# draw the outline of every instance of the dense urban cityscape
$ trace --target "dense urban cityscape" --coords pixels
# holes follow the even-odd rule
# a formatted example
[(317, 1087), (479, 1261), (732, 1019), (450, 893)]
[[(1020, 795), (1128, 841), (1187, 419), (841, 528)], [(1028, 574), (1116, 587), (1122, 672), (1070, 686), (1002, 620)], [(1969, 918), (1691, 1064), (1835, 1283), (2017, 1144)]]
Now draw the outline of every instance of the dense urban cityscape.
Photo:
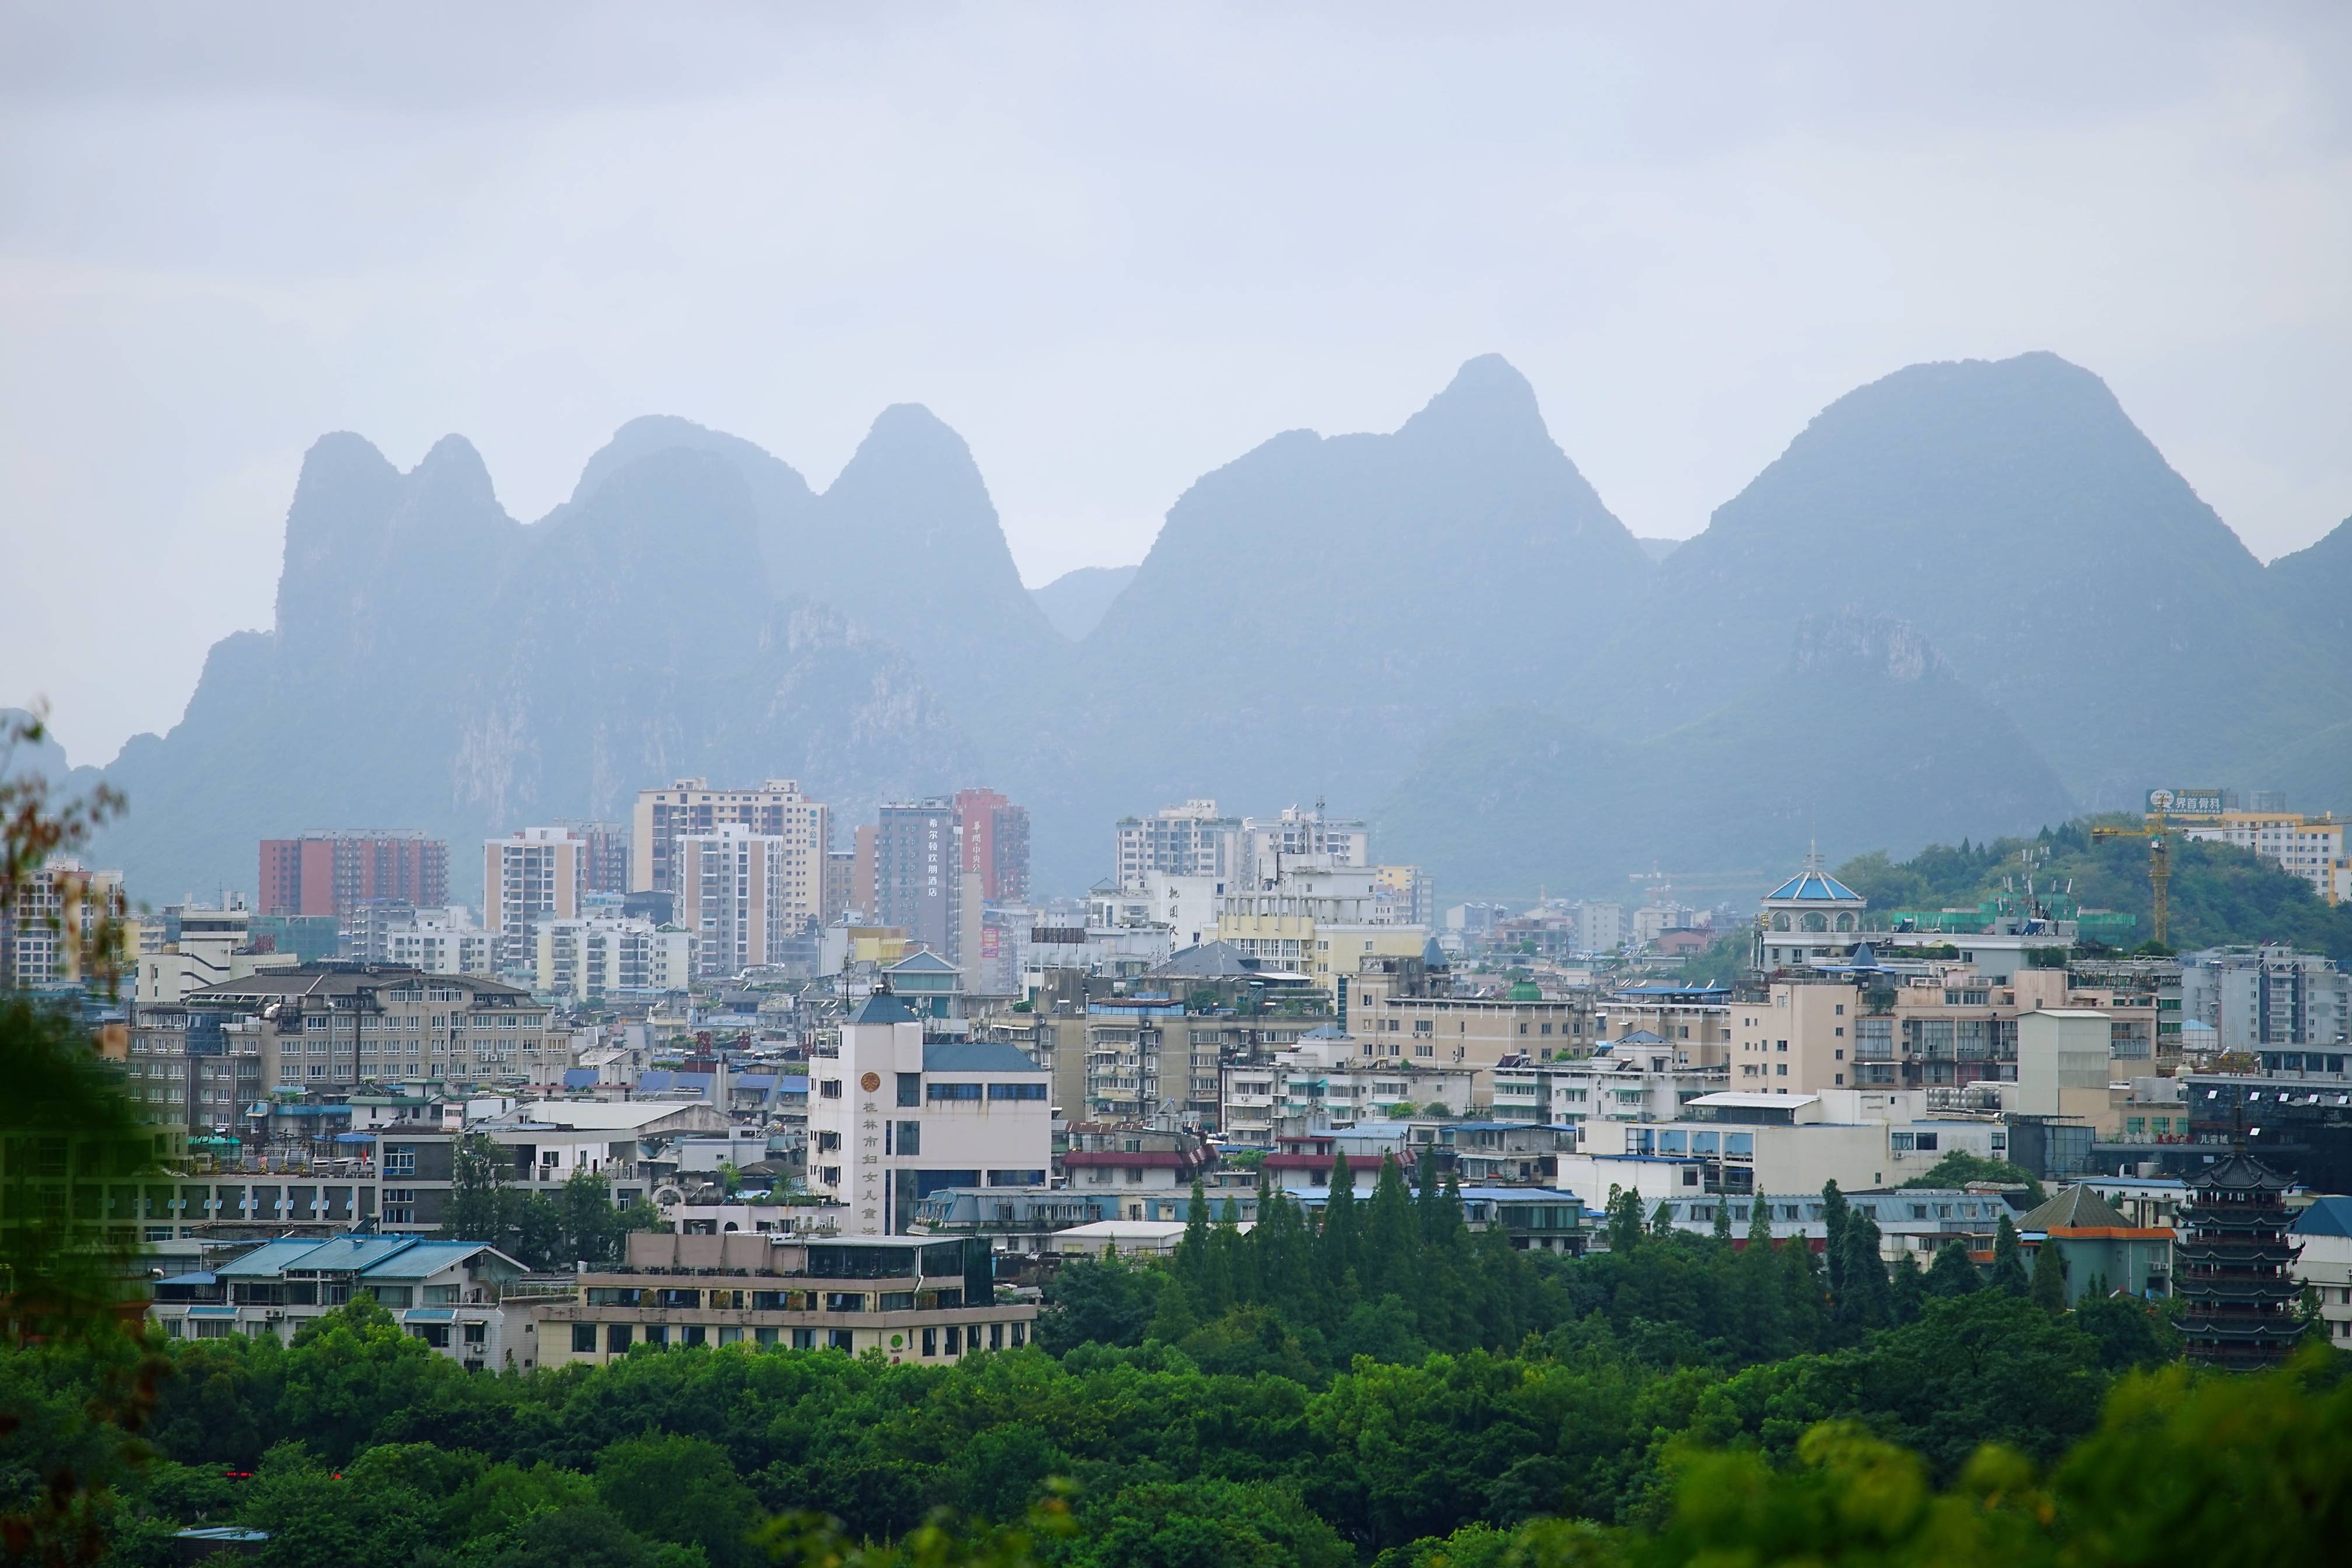
[[(2082, 907), (2048, 869), (2067, 849), (2110, 844), (2177, 908), (2195, 902), (2196, 852), (2270, 873), (2287, 900), (2333, 911), (2352, 875), (2338, 821), (2225, 790), (2150, 792), (2147, 815), (1977, 849), (2005, 890), (1971, 907), (1882, 908), (1851, 884), (1906, 870), (1877, 858), (1832, 870), (1816, 854), (1747, 902), (1695, 909), (1653, 874), (1627, 899), (1446, 900), (1421, 868), (1382, 862), (1370, 826), (1317, 804), (1246, 816), (1193, 798), (1103, 826), (1103, 876), (1083, 898), (1034, 898), (1023, 805), (980, 786), (843, 821), (793, 782), (683, 779), (640, 790), (631, 820), (527, 825), (481, 844), (479, 906), (452, 900), (453, 871), (475, 848), (391, 827), (299, 831), (256, 846), (256, 888), (132, 912), (121, 875), (61, 853), (23, 867), (0, 936), (14, 994), (94, 1039), (99, 1066), (147, 1125), (147, 1170), (81, 1190), (83, 1230), (142, 1279), (125, 1300), (166, 1347), (302, 1347), (356, 1331), (475, 1376), (525, 1378), (688, 1349), (835, 1352), (891, 1367), (978, 1367), (996, 1352), (1159, 1346), (1204, 1371), (1325, 1382), (1350, 1358), (1530, 1349), (1570, 1332), (1590, 1268), (1806, 1259), (1792, 1278), (1708, 1288), (1662, 1322), (1602, 1296), (1599, 1333), (1685, 1335), (1664, 1361), (1769, 1358), (1936, 1326), (1962, 1303), (2014, 1299), (2031, 1324), (2073, 1323), (2090, 1366), (2278, 1367), (2304, 1342), (2352, 1349), (2352, 977), (2329, 955), (2260, 940), (2177, 952), (2122, 911)], [(1539, 1499), (1412, 1523), (1467, 1552), (1551, 1505)], [(822, 1511), (870, 1536), (911, 1528), (899, 1505), (828, 1500)], [(306, 1529), (284, 1502), (182, 1531)], [(2018, 1407), (1979, 1436), (2051, 1448)], [(1298, 1560), (1318, 1560), (1297, 1521), (1253, 1527)], [(670, 1531), (718, 1562), (736, 1549), (702, 1521)], [(256, 1436), (219, 1457), (232, 1470), (287, 1462)], [(1361, 1516), (1358, 1544), (1404, 1552), (1414, 1536)], [(709, 1453), (643, 1455), (712, 1486)], [(1586, 1495), (1559, 1459), (1543, 1484)], [(361, 1462), (358, 1432), (321, 1459)], [(1633, 1517), (1592, 1493), (1590, 1517)]]

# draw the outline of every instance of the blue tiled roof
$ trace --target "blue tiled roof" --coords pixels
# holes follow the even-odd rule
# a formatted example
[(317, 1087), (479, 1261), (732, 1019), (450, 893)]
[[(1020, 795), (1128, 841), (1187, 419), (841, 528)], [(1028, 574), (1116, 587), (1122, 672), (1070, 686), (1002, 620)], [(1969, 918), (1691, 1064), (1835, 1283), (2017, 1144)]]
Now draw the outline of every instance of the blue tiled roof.
[(879, 1025), (918, 1021), (917, 1016), (896, 994), (878, 990), (868, 994), (848, 1018), (847, 1022), (854, 1025)]
[(2308, 1236), (2352, 1237), (2352, 1197), (2333, 1195), (2316, 1197), (2290, 1227), (2295, 1234)]
[(565, 1070), (562, 1079), (563, 1087), (570, 1089), (593, 1086), (597, 1080), (596, 1069), (574, 1068)]
[(1861, 897), (1828, 873), (1817, 870), (1808, 870), (1790, 879), (1768, 896), (1768, 901), (1789, 900), (1805, 900), (1864, 902)]

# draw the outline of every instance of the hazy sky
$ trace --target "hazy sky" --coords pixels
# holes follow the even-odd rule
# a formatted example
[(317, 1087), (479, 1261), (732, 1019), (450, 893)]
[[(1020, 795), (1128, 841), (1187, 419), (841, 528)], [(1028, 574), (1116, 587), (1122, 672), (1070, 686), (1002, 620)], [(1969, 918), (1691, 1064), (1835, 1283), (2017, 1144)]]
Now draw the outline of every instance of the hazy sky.
[(883, 405), (922, 401), (971, 441), (1026, 578), (1139, 559), (1184, 485), (1281, 428), (1390, 429), (1475, 353), (1501, 351), (1534, 381), (1555, 436), (1636, 533), (1690, 535), (1832, 397), (1910, 362), (2052, 349), (2100, 373), (2170, 459), (2264, 559), (2311, 542), (2352, 509), (2352, 6), (1730, 5), (1710, 7), (437, 5), (0, 5), (0, 705), (46, 692), (75, 761), (105, 761), (128, 734), (176, 722), (213, 639), (270, 622), (284, 510), (302, 449), (321, 431), (357, 429), (404, 468), (453, 429), (480, 447), (510, 512), (536, 519), (623, 419), (667, 411), (743, 434), (825, 484)]

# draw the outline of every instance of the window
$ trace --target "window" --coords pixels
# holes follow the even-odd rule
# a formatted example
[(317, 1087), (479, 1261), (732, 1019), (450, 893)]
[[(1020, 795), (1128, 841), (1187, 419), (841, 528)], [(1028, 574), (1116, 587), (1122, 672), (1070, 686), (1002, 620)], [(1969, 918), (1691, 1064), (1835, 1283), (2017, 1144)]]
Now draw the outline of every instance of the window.
[(808, 1350), (815, 1348), (815, 1330), (804, 1328), (796, 1328), (792, 1330), (792, 1348), (798, 1350)]
[(840, 1099), (842, 1095), (842, 1081), (838, 1079), (824, 1079), (820, 1081), (820, 1093), (822, 1098), (830, 1099)]
[(899, 1072), (896, 1076), (897, 1104), (901, 1107), (915, 1107), (920, 1103), (920, 1074), (917, 1072)]
[(920, 1123), (917, 1121), (899, 1121), (895, 1123), (895, 1153), (901, 1155), (918, 1155), (920, 1152)]
[(571, 1336), (572, 1352), (576, 1353), (593, 1353), (597, 1347), (596, 1325), (593, 1323), (578, 1322), (572, 1324)]
[(1045, 1101), (1048, 1097), (1047, 1086), (1043, 1082), (1032, 1083), (992, 1083), (987, 1086), (987, 1099), (992, 1101)]
[(606, 1326), (606, 1347), (608, 1352), (616, 1353), (627, 1351), (630, 1347), (632, 1339), (632, 1325), (625, 1323), (611, 1323)]
[(982, 1086), (977, 1082), (966, 1083), (934, 1083), (927, 1086), (927, 1097), (932, 1102), (977, 1102), (982, 1099)]
[(945, 1349), (947, 1356), (953, 1357), (961, 1354), (961, 1336), (960, 1327), (950, 1326), (945, 1330), (946, 1342)]
[(937, 1328), (927, 1327), (921, 1331), (921, 1354), (926, 1357), (934, 1357), (938, 1354)]
[(1012, 1326), (1012, 1346), (1016, 1349), (1021, 1348), (1025, 1342), (1025, 1322), (1016, 1321)]
[(844, 1329), (828, 1330), (828, 1348), (845, 1352), (854, 1352), (854, 1334), (852, 1331)]
[(989, 1347), (992, 1351), (1003, 1349), (1003, 1325), (1001, 1321), (990, 1324)]

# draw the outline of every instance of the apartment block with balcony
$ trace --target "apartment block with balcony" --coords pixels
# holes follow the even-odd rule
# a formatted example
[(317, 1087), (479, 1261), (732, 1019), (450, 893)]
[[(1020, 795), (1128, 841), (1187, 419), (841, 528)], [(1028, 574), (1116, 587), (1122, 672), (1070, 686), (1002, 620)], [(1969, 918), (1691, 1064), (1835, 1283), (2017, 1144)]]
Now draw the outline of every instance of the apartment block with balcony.
[(342, 917), (370, 900), (400, 899), (423, 907), (448, 902), (448, 847), (446, 842), (413, 830), (362, 829), (314, 832), (293, 838), (263, 840), (259, 843), (258, 914)]
[(493, 1085), (554, 1084), (571, 1064), (571, 1034), (523, 989), (499, 981), (394, 966), (335, 963), (272, 970), (189, 994), (186, 1008), (242, 1022), (257, 1036), (265, 1087), (341, 1092), (360, 1085), (439, 1082)]
[(640, 791), (633, 811), (628, 869), (630, 891), (681, 891), (677, 844), (685, 835), (708, 834), (730, 824), (757, 835), (785, 839), (790, 861), (781, 885), (798, 893), (800, 904), (810, 916), (821, 919), (824, 894), (824, 858), (829, 847), (829, 808), (806, 797), (796, 780), (769, 779), (754, 789), (713, 790), (705, 778), (678, 779), (667, 787)]
[(530, 1303), (541, 1364), (605, 1363), (638, 1345), (752, 1344), (878, 1353), (894, 1363), (945, 1362), (983, 1351), (1018, 1349), (1031, 1340), (1038, 1308), (997, 1300), (992, 1244), (986, 1237), (860, 1237), (824, 1239), (740, 1233), (705, 1237), (653, 1233), (630, 1236), (624, 1267), (582, 1274), (572, 1298)]

